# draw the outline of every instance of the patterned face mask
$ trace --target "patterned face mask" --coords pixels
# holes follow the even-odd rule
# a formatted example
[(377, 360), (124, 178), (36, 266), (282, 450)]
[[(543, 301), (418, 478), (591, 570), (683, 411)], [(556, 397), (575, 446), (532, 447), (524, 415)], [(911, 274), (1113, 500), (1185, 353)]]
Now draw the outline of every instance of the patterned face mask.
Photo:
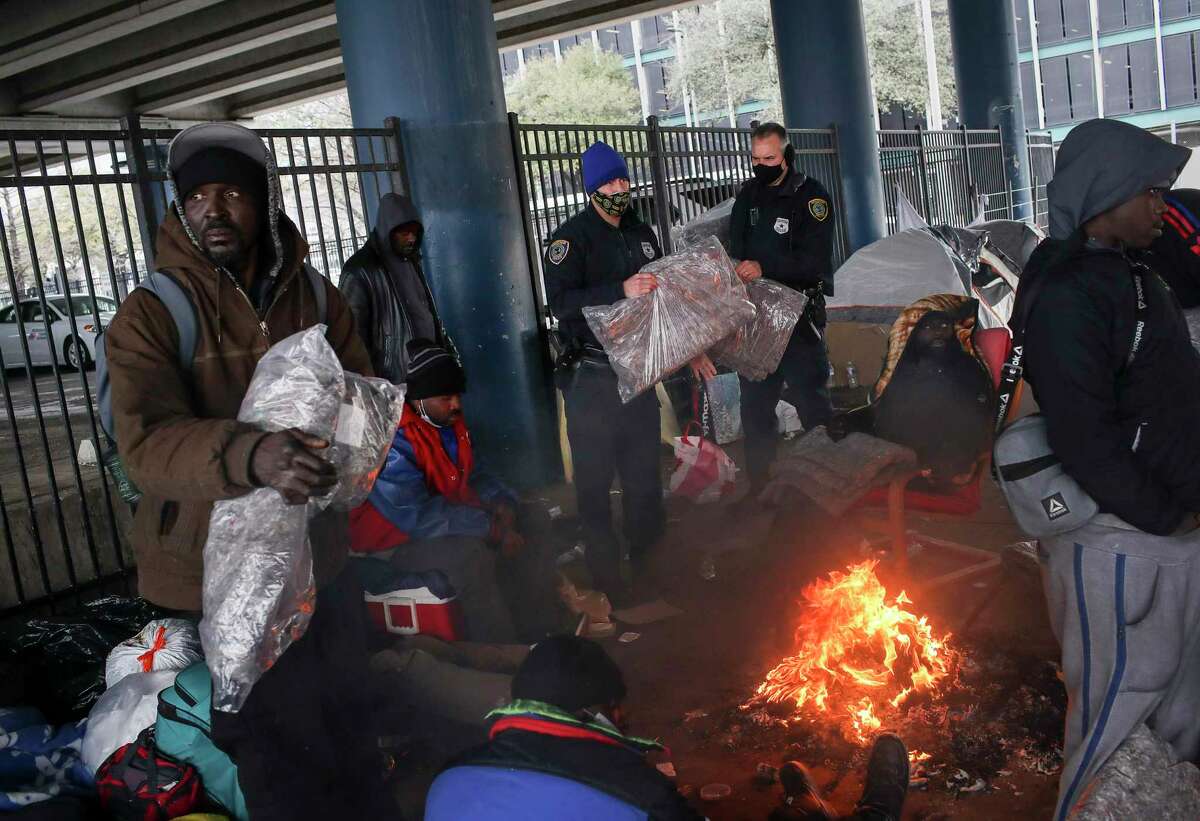
[(592, 194), (592, 199), (601, 210), (612, 216), (619, 217), (625, 212), (629, 205), (631, 197), (629, 192), (619, 192), (611, 195), (607, 195), (597, 191)]

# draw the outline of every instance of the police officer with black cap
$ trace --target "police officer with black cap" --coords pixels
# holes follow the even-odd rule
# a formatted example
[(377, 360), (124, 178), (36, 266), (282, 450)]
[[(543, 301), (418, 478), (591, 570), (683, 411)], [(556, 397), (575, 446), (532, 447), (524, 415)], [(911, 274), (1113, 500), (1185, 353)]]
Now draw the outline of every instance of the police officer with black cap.
[(752, 134), (753, 179), (746, 183), (737, 196), (731, 218), (731, 256), (740, 261), (735, 271), (745, 283), (764, 276), (808, 295), (809, 305), (795, 329), (776, 372), (760, 382), (741, 379), (741, 415), (746, 438), (745, 451), (752, 498), (756, 498), (767, 481), (778, 438), (775, 408), (781, 397), (796, 407), (805, 430), (828, 423), (833, 414), (827, 384), (830, 367), (823, 335), (825, 323), (824, 297), (833, 295), (832, 249), (834, 224), (829, 195), (821, 183), (795, 168), (795, 151), (788, 143), (786, 130), (776, 122), (759, 125)]
[(597, 141), (582, 154), (581, 162), (588, 203), (585, 209), (559, 227), (546, 251), (544, 268), (548, 303), (558, 322), (562, 349), (556, 370), (556, 382), (563, 391), (579, 511), (587, 539), (587, 560), (595, 585), (619, 602), (627, 596), (619, 571), (621, 551), (612, 523), (610, 492), (614, 476), (620, 476), (625, 536), (635, 565), (661, 536), (664, 521), (659, 445), (659, 407), (654, 391), (648, 391), (623, 404), (619, 395), (616, 374), (582, 314), (583, 307), (613, 304), (621, 299), (643, 297), (657, 288), (654, 274), (638, 273), (643, 266), (662, 255), (655, 233), (630, 208), (629, 171), (623, 158), (609, 145)]

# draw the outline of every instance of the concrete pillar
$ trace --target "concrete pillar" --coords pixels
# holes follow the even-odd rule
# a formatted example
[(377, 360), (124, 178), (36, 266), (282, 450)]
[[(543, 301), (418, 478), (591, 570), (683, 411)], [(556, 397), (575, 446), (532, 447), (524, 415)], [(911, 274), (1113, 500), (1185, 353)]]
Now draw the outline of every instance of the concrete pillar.
[(423, 249), (425, 265), (439, 311), (462, 356), (467, 375), (466, 413), (477, 448), (497, 472), (524, 487), (553, 480), (561, 472), (548, 355), (538, 324), (499, 65), (491, 4), (470, 0), (336, 0), (336, 12), (354, 126), (379, 128), (388, 116), (398, 117), (411, 195), (426, 227)]
[[(783, 109), (788, 128), (837, 128), (846, 224), (851, 252), (884, 236), (885, 213), (873, 101), (862, 11), (859, 0), (771, 0), (771, 6)], [(830, 189), (837, 185), (835, 180), (820, 180)]]
[(969, 129), (993, 129), (999, 127), (1004, 147), (1005, 170), (1014, 198), (1013, 212), (1016, 219), (1031, 217), (1031, 179), (1020, 83), (1015, 21), (1012, 0), (949, 0), (949, 12), (961, 123)]

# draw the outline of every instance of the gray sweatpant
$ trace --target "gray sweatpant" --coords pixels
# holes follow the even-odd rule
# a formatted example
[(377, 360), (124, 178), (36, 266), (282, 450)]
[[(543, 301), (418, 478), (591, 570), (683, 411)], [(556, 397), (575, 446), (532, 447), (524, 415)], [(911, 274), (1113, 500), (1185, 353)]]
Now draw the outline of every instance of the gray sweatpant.
[(1200, 530), (1174, 537), (1156, 537), (1137, 530), (1112, 515), (1102, 515), (1076, 531), (1042, 540), (1040, 551), (1044, 584), (1052, 627), (1062, 647), (1063, 672), (1069, 700), (1064, 749), (1064, 764), (1055, 819), (1065, 819), (1099, 768), (1139, 723), (1145, 722), (1173, 747), (1179, 758), (1194, 761), (1200, 753)]

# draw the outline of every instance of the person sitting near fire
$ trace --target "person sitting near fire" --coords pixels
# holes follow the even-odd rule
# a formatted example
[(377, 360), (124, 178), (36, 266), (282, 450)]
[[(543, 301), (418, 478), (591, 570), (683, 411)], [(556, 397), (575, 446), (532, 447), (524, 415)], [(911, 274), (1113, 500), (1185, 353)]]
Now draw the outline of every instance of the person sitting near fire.
[(461, 396), (466, 390), (465, 373), (456, 359), (444, 348), (426, 339), (408, 342), (409, 365), (406, 400), (401, 421), (381, 471), (367, 501), (351, 513), (351, 551), (387, 560), (396, 570), (407, 573), (438, 570), (446, 574), (462, 605), (467, 638), (477, 641), (506, 642), (515, 638), (511, 616), (497, 581), (497, 550), (509, 559), (516, 556), (526, 544), (517, 526), (516, 494), (478, 463), (462, 410)]
[(702, 818), (679, 793), (672, 781), (647, 760), (647, 754), (664, 749), (659, 743), (627, 735), (623, 703), (627, 692), (622, 672), (598, 643), (574, 636), (555, 636), (537, 644), (517, 671), (512, 683), (512, 703), (489, 714), (489, 741), (452, 761), (433, 783), (426, 798), (425, 821), (457, 821), (466, 817), (478, 821), (534, 821), (569, 817), (578, 821), (697, 821)]

